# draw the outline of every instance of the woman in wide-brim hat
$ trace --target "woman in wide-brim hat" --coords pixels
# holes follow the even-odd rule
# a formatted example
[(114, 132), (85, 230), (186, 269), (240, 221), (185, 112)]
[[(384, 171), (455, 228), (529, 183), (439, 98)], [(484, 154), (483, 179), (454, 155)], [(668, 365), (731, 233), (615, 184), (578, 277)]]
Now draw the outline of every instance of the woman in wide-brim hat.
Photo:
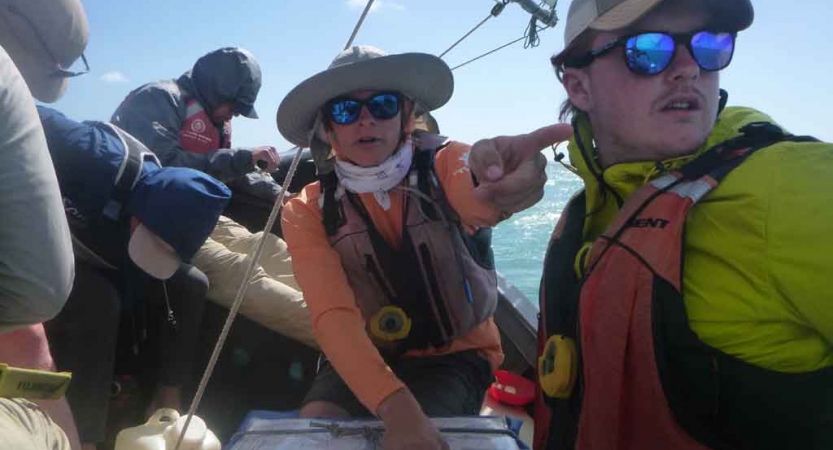
[[(428, 443), (442, 449), (445, 444), (427, 416), (477, 415), (493, 374), (503, 358), (499, 334), (491, 315), (490, 302), (496, 302), (493, 265), (481, 260), (479, 270), (472, 261), (477, 260), (459, 244), (462, 235), (470, 239), (497, 222), (501, 212), (474, 196), (474, 182), (467, 164), (469, 146), (454, 141), (444, 143), (435, 135), (414, 135), (414, 110), (432, 111), (446, 104), (453, 91), (453, 76), (447, 65), (435, 56), (418, 53), (389, 55), (371, 46), (357, 46), (340, 53), (328, 69), (303, 81), (284, 98), (277, 112), (278, 129), (291, 143), (312, 149), (321, 180), (308, 186), (284, 208), (282, 229), (293, 257), (294, 271), (310, 308), (315, 335), (327, 358), (302, 406), (302, 417), (356, 417), (376, 415), (386, 423), (386, 444)], [(417, 171), (413, 162), (438, 146), (426, 184), (415, 187), (428, 169)], [(446, 222), (439, 222), (425, 193), (432, 185)], [(452, 226), (441, 232), (419, 228), (438, 223)], [(464, 285), (459, 296), (445, 295)], [(450, 255), (453, 264), (443, 263), (442, 254)], [(418, 233), (430, 242), (417, 245)], [(492, 257), (487, 240), (482, 253)], [(418, 213), (435, 219), (419, 221)], [(440, 291), (449, 299), (437, 302)]]

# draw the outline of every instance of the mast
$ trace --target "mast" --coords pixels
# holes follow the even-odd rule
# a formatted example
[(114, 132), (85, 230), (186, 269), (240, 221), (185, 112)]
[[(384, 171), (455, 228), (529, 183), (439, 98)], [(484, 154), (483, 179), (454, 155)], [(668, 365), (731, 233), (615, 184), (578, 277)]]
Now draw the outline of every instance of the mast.
[(543, 25), (549, 27), (554, 27), (558, 21), (555, 10), (556, 0), (545, 0), (541, 1), (535, 0), (510, 0), (510, 1), (518, 4), (526, 11), (539, 21)]

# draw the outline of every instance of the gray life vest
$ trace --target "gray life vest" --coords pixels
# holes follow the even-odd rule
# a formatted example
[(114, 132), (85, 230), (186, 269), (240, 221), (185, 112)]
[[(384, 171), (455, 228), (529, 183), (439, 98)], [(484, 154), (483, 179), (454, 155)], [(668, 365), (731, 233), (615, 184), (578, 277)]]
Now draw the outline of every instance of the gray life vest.
[(112, 182), (113, 186), (112, 198), (98, 215), (90, 216), (86, 215), (65, 195), (63, 196), (64, 208), (70, 228), (74, 252), (77, 258), (99, 268), (114, 269), (120, 260), (126, 258), (126, 244), (130, 237), (129, 229), (124, 226), (124, 207), (142, 174), (142, 167), (146, 160), (162, 167), (157, 157), (143, 144), (135, 138), (118, 127), (110, 123), (101, 122), (100, 126), (121, 140), (124, 156)]
[[(358, 196), (341, 189), (335, 174), (331, 172), (321, 178), (324, 224), (333, 247), (339, 254), (347, 277), (367, 326), (369, 336), (379, 349), (397, 354), (408, 350), (440, 346), (466, 334), (493, 315), (497, 304), (497, 284), (491, 242), (491, 228), (482, 228), (471, 236), (463, 230), (459, 217), (449, 203), (434, 171), (434, 153), (445, 145), (423, 147), (430, 139), (422, 138), (420, 148), (416, 149), (406, 186), (396, 187), (405, 193), (403, 213), (402, 247), (398, 250), (389, 245), (376, 228)], [(336, 191), (342, 192), (341, 198), (336, 198)]]

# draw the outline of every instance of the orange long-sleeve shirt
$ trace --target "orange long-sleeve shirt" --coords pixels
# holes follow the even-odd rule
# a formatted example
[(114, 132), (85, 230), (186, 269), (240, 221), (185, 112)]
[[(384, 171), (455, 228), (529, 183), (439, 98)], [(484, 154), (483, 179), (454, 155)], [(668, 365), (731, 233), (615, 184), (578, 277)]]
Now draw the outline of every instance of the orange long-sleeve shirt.
[[(381, 402), (404, 385), (391, 371), (366, 333), (365, 322), (341, 264), (340, 256), (331, 246), (323, 225), (319, 200), (321, 192), (318, 182), (305, 187), (301, 193), (286, 204), (282, 217), (282, 230), (292, 256), (296, 279), (303, 291), (310, 310), (313, 330), (320, 346), (336, 370), (358, 398), (370, 411), (375, 412)], [(465, 228), (471, 230), (496, 224), (500, 213), (473, 195), (473, 184), (468, 165), (469, 146), (454, 142), (436, 154), (435, 165), (437, 176), (451, 205), (459, 215)], [(475, 348), (495, 369), (504, 361), (499, 333), (493, 320), (489, 319), (464, 336), (457, 339), (440, 348), (408, 351), (404, 357), (419, 357), (446, 354)], [(360, 198), (375, 226), (388, 244), (398, 248), (401, 244), (403, 223), (403, 193), (394, 190), (391, 194), (391, 207), (387, 212), (376, 202), (372, 194), (359, 194)]]

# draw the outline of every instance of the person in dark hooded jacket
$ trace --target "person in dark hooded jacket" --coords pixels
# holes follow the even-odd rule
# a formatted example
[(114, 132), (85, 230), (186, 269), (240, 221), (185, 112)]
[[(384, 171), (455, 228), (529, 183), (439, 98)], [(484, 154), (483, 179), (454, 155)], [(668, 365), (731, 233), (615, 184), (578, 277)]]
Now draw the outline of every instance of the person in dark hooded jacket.
[(280, 191), (280, 187), (269, 174), (277, 170), (279, 159), (275, 147), (236, 148), (231, 145), (231, 118), (240, 115), (250, 118), (258, 118), (254, 104), (261, 86), (261, 71), (258, 62), (250, 52), (242, 48), (228, 47), (210, 52), (198, 59), (192, 69), (178, 78), (145, 84), (131, 92), (119, 106), (110, 121), (141, 141), (157, 155), (164, 166), (190, 167), (207, 173), (229, 184), (233, 189), (264, 199), (273, 200)]
[[(177, 79), (161, 81), (144, 85), (131, 92), (114, 113), (111, 122), (140, 141), (157, 155), (163, 166), (184, 166), (203, 171), (227, 183), (233, 191), (231, 203), (224, 213), (232, 219), (222, 217), (211, 236), (194, 257), (194, 265), (208, 276), (210, 283), (208, 296), (210, 301), (229, 307), (243, 278), (246, 258), (253, 254), (258, 233), (252, 233), (243, 226), (262, 229), (271, 206), (281, 189), (269, 173), (277, 168), (278, 157), (274, 148), (264, 146), (251, 149), (231, 147), (229, 121), (236, 115), (257, 118), (253, 105), (261, 85), (261, 72), (257, 62), (250, 52), (240, 48), (221, 48), (199, 58), (191, 70)], [(251, 276), (246, 302), (240, 313), (272, 330), (315, 347), (305, 303), (296, 283), (286, 245), (278, 236), (269, 235), (261, 263)], [(261, 161), (266, 163), (265, 169), (258, 170), (256, 164)], [(248, 194), (245, 201), (240, 201), (241, 193)], [(277, 233), (280, 221), (272, 228)], [(249, 201), (253, 197), (267, 201)]]

